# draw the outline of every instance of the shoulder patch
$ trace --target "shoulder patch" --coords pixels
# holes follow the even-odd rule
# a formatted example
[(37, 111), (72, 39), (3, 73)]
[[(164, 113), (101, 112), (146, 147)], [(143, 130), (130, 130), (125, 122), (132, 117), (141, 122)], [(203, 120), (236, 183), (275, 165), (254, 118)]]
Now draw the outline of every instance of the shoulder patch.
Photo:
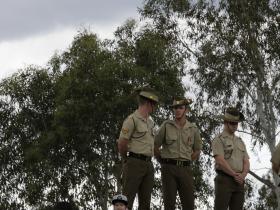
[(131, 114), (126, 118), (129, 119), (133, 118), (133, 114)]
[(127, 134), (129, 131), (129, 129), (127, 128), (122, 128), (121, 132), (124, 134)]

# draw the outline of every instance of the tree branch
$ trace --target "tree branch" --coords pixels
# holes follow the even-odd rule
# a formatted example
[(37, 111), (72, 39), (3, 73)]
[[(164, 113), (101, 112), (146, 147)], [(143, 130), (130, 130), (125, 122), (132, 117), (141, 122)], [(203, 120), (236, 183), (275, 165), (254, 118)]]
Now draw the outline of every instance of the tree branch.
[(238, 130), (237, 129), (238, 132), (247, 134), (252, 136), (253, 137), (263, 140), (264, 140), (262, 137), (258, 136), (246, 131)]
[(273, 190), (275, 190), (276, 186), (271, 183), (272, 182), (268, 180), (260, 177), (255, 173), (250, 170), (249, 173), (250, 174), (255, 178), (261, 182), (266, 185)]
[(279, 135), (280, 131), (278, 131), (275, 136), (276, 137)]

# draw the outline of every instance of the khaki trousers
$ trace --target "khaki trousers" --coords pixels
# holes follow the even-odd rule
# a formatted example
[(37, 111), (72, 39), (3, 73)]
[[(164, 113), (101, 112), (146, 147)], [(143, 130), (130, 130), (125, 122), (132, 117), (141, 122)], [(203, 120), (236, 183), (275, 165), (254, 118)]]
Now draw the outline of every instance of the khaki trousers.
[(177, 191), (178, 191), (182, 206), (182, 210), (193, 210), (194, 208), (194, 194), (193, 177), (191, 167), (180, 167), (175, 165), (167, 164), (162, 164), (161, 167), (161, 175), (162, 179), (163, 193), (164, 209), (167, 210), (174, 210), (175, 208), (176, 199)]
[(150, 210), (151, 195), (154, 183), (154, 170), (153, 165), (151, 161), (147, 162), (146, 161), (130, 157), (129, 156), (123, 166), (123, 193), (127, 196), (128, 200), (128, 210), (132, 210), (133, 204), (136, 194), (138, 194), (139, 208), (137, 209), (142, 210)]
[(232, 177), (225, 175), (218, 174), (215, 178), (215, 205), (214, 209), (217, 210), (228, 210), (229, 207), (229, 210), (241, 210), (243, 209), (244, 199), (244, 185), (241, 185), (236, 182), (233, 177)]

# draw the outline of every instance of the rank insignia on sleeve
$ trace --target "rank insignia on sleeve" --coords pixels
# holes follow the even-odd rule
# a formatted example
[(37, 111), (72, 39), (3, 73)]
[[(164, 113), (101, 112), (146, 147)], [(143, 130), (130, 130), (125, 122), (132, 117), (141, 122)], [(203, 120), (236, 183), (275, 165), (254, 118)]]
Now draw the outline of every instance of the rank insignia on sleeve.
[(127, 134), (129, 130), (130, 129), (124, 128), (122, 128), (122, 132), (123, 134)]

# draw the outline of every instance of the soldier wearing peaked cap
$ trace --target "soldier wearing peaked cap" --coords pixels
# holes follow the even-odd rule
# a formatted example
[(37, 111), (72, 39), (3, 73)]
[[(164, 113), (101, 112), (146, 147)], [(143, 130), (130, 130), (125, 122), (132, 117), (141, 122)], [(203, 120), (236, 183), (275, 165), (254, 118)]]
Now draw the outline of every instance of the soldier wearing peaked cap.
[(150, 116), (159, 100), (157, 96), (151, 88), (143, 88), (138, 91), (138, 109), (133, 113), (127, 117), (123, 123), (118, 142), (118, 146), (119, 152), (124, 159), (125, 159), (123, 167), (123, 193), (128, 197), (128, 209), (132, 209), (133, 204), (136, 194), (138, 194), (139, 206), (138, 210), (149, 210), (150, 208), (151, 195), (154, 182), (154, 168), (151, 159), (154, 153), (154, 123)]
[(249, 172), (249, 157), (244, 143), (241, 138), (236, 136), (235, 133), (238, 127), (238, 123), (244, 120), (244, 115), (235, 108), (230, 107), (226, 109), (225, 114), (220, 116), (224, 122), (224, 128), (222, 133), (215, 137), (212, 143), (212, 149), (215, 160), (215, 166), (217, 174), (215, 178), (215, 210), (227, 210), (229, 207), (229, 210), (242, 210), (244, 202), (244, 182), (248, 172)]
[(195, 124), (191, 123), (186, 119), (186, 115), (189, 111), (192, 100), (183, 97), (175, 99), (170, 107), (174, 110), (174, 120), (167, 120), (163, 122), (155, 138), (155, 155), (161, 164), (161, 173), (163, 189), (164, 210), (175, 210), (176, 195), (178, 190), (183, 210), (194, 210), (194, 188), (192, 171), (191, 166), (191, 162), (198, 159), (202, 147), (202, 143), (199, 131)]

